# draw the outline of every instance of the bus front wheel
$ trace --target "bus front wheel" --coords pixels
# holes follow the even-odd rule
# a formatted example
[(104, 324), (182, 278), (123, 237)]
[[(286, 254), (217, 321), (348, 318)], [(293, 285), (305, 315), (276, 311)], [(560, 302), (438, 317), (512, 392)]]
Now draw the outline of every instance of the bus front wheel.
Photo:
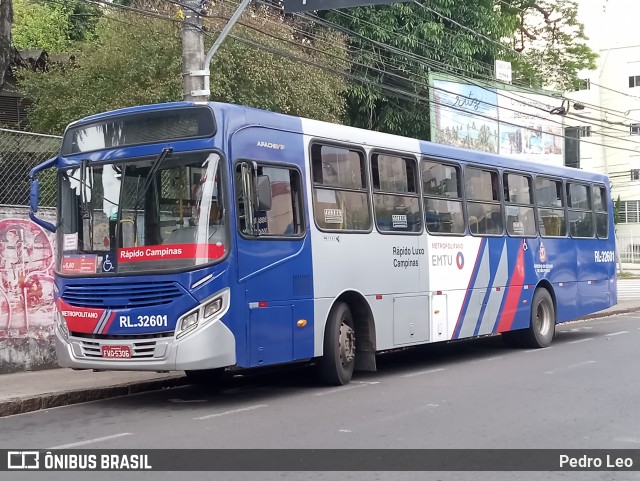
[(524, 339), (527, 346), (535, 348), (544, 348), (549, 346), (554, 338), (555, 332), (556, 315), (553, 300), (549, 292), (544, 288), (540, 288), (535, 292), (531, 308), (531, 322), (529, 328), (524, 331), (525, 334)]
[(343, 385), (350, 382), (354, 370), (356, 350), (356, 333), (351, 311), (346, 303), (340, 302), (332, 307), (325, 330), (323, 355), (317, 362), (318, 373), (322, 381), (331, 385)]

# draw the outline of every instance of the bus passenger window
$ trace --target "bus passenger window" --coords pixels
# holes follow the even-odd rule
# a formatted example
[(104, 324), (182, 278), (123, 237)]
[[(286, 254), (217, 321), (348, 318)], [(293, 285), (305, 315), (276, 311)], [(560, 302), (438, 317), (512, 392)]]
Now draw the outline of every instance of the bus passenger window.
[(515, 237), (536, 236), (536, 228), (532, 195), (532, 180), (531, 176), (511, 173), (505, 173), (503, 176), (504, 194), (505, 198), (506, 224), (507, 233), (511, 236)]
[(422, 231), (422, 222), (420, 214), (420, 209), (417, 179), (417, 167), (415, 159), (379, 154), (373, 154), (371, 160), (374, 195), (374, 209), (376, 224), (380, 232), (399, 233), (418, 233)]
[(462, 191), (460, 181), (460, 167), (433, 161), (423, 160), (421, 164), (424, 200), (425, 224), (428, 232), (436, 234), (463, 234), (465, 230), (465, 223), (462, 205)]
[(596, 226), (596, 233), (599, 238), (608, 238), (609, 220), (607, 199), (606, 188), (599, 186), (593, 186), (593, 204), (595, 212)]
[(568, 217), (570, 229), (570, 233), (572, 237), (585, 238), (590, 238), (594, 237), (593, 213), (591, 199), (591, 191), (587, 185), (574, 183), (567, 183), (567, 190)]
[(503, 231), (503, 219), (502, 206), (500, 200), (500, 190), (498, 172), (470, 167), (465, 168), (465, 187), (467, 195), (467, 210), (469, 222), (469, 229), (472, 234), (487, 235), (502, 235)]
[(360, 151), (331, 145), (313, 144), (311, 150), (311, 155), (313, 178), (313, 210), (316, 223), (320, 229), (331, 231), (357, 231), (370, 232), (372, 224), (367, 187), (367, 179), (364, 154)]
[(567, 232), (564, 205), (564, 197), (562, 191), (562, 181), (540, 177), (535, 178), (535, 195), (538, 214), (538, 225), (540, 233), (543, 237), (565, 237)]

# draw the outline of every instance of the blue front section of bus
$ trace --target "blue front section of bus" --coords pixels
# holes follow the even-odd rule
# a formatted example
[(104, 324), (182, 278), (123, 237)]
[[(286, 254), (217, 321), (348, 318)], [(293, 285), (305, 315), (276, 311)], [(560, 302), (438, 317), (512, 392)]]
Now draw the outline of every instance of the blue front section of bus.
[(203, 306), (213, 296), (224, 297), (224, 308), (228, 305), (233, 294), (229, 286), (233, 284), (227, 261), (220, 264), (191, 272), (102, 278), (56, 278), (58, 314), (66, 319), (64, 330), (60, 328), (60, 319), (56, 323), (56, 349), (59, 364), (64, 367), (124, 370), (152, 370), (156, 371), (209, 369), (236, 364), (236, 344), (233, 328), (242, 335), (243, 331), (225, 309), (207, 319), (200, 317), (198, 325), (186, 332), (181, 332), (179, 328), (181, 318), (192, 310), (202, 312)]
[[(300, 171), (303, 179), (306, 172), (305, 157), (300, 121), (296, 118), (269, 113), (235, 106), (212, 104), (218, 128), (214, 138), (150, 145), (85, 153), (82, 157), (92, 162), (112, 162), (120, 159), (155, 155), (164, 147), (172, 147), (174, 152), (216, 149), (224, 154), (228, 175), (230, 244), (225, 258), (217, 264), (186, 272), (148, 274), (93, 278), (57, 277), (58, 299), (80, 312), (85, 310), (83, 322), (89, 322), (79, 337), (70, 332), (72, 343), (59, 343), (62, 365), (111, 369), (143, 369), (150, 370), (201, 369), (231, 365), (207, 361), (207, 357), (229, 360), (229, 353), (214, 352), (233, 348), (233, 364), (244, 367), (276, 364), (311, 358), (313, 354), (313, 290), (311, 270), (311, 251), (308, 228), (309, 222), (305, 219), (305, 235), (293, 239), (243, 238), (238, 234), (235, 189), (233, 172), (237, 161), (244, 160), (294, 167)], [(223, 291), (227, 293), (225, 312), (214, 323), (197, 328), (178, 339), (176, 325), (179, 318)], [(152, 339), (158, 339), (155, 354), (150, 346), (146, 356), (115, 360), (101, 358), (100, 347), (111, 344), (130, 344), (135, 351), (135, 341), (145, 340), (151, 345)], [(79, 158), (59, 159), (59, 168), (78, 166)], [(92, 341), (96, 347), (95, 355), (88, 359), (82, 349)], [(218, 325), (225, 344), (220, 344), (211, 328), (212, 324)], [(184, 364), (179, 361), (187, 349), (203, 351), (190, 354)], [(146, 302), (144, 297), (154, 290), (156, 301)], [(260, 145), (283, 145), (281, 150)], [(304, 199), (301, 210), (308, 212)], [(278, 124), (278, 131), (267, 127)]]
[[(242, 367), (269, 365), (312, 358), (314, 352), (313, 291), (312, 258), (306, 195), (302, 195), (302, 207), (305, 229), (304, 236), (297, 238), (242, 237), (239, 233), (234, 241), (232, 262), (238, 285), (238, 298), (231, 304), (231, 319), (242, 319), (246, 329), (243, 336), (237, 335), (238, 349), (238, 365)], [(294, 169), (301, 173), (302, 180), (307, 174), (303, 137), (299, 119), (293, 117), (251, 109), (243, 109), (247, 120), (243, 123), (231, 108), (227, 106), (217, 116), (219, 124), (225, 131), (230, 133), (225, 149), (231, 162), (231, 172), (235, 171), (238, 162), (246, 160), (265, 165)], [(235, 202), (231, 214), (234, 219), (238, 218)], [(277, 124), (277, 129), (269, 126)]]

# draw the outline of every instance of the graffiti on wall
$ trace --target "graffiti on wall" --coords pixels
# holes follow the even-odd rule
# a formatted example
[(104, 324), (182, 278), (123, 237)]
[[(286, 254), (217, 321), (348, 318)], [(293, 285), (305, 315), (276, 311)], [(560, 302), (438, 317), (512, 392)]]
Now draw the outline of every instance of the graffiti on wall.
[(54, 250), (52, 240), (42, 228), (29, 220), (16, 218), (0, 219), (0, 337), (22, 337), (38, 331), (48, 331), (53, 322), (54, 308), (54, 291), (53, 274)]

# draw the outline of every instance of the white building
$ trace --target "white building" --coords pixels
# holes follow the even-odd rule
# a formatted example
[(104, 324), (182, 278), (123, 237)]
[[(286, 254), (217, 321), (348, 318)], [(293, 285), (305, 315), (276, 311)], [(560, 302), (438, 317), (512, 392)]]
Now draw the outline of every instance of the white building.
[[(585, 84), (582, 90), (565, 94), (573, 101), (565, 120), (565, 127), (580, 127), (580, 168), (607, 173), (611, 180), (614, 200), (621, 199), (620, 219), (617, 229), (621, 254), (633, 245), (637, 245), (636, 261), (640, 261), (640, 35), (637, 24), (640, 13), (640, 0), (580, 0), (579, 17), (584, 24), (590, 47), (599, 55), (597, 70), (584, 73)], [(581, 102), (585, 109), (579, 110), (580, 106)]]

